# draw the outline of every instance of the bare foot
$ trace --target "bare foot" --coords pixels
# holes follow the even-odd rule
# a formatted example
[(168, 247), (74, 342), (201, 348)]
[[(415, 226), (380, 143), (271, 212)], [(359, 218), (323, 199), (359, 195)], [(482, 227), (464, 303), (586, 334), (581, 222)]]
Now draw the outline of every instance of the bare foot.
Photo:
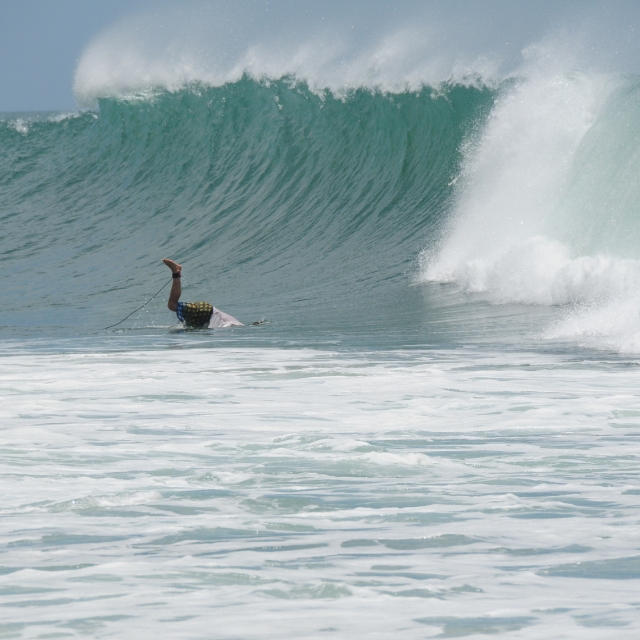
[(177, 273), (181, 272), (182, 268), (182, 266), (170, 259), (166, 258), (161, 261), (171, 269), (172, 273)]

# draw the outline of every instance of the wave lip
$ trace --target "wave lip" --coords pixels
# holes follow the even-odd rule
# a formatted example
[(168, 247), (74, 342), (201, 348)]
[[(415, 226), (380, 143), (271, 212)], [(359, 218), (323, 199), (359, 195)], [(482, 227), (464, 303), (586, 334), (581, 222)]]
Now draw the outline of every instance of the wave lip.
[(445, 25), (428, 18), (422, 10), (398, 20), (391, 11), (386, 22), (381, 16), (376, 25), (367, 25), (347, 8), (336, 9), (333, 19), (309, 19), (302, 7), (280, 6), (279, 18), (264, 22), (259, 3), (240, 4), (241, 11), (220, 3), (187, 7), (181, 11), (164, 10), (132, 17), (106, 30), (91, 42), (81, 56), (75, 72), (74, 91), (78, 104), (91, 107), (101, 98), (147, 97), (159, 91), (176, 92), (191, 86), (218, 87), (238, 82), (244, 77), (267, 82), (289, 78), (304, 84), (318, 95), (328, 90), (338, 97), (359, 89), (393, 93), (417, 91), (426, 86), (435, 87), (446, 83), (493, 87), (500, 79), (504, 62), (498, 54), (478, 48), (464, 51), (465, 29), (470, 31), (470, 25)]
[(334, 96), (343, 97), (358, 89), (397, 94), (418, 91), (424, 88), (455, 84), (478, 87), (496, 87), (496, 63), (485, 57), (470, 60), (434, 55), (417, 34), (402, 31), (387, 37), (370, 50), (355, 56), (344, 54), (344, 46), (331, 47), (320, 41), (316, 49), (308, 43), (295, 50), (277, 51), (265, 46), (251, 46), (235, 59), (218, 59), (215, 55), (205, 61), (186, 52), (178, 56), (147, 56), (133, 45), (127, 48), (110, 51), (112, 45), (106, 38), (96, 41), (86, 50), (77, 67), (74, 82), (74, 93), (80, 106), (91, 107), (101, 98), (149, 98), (162, 91), (176, 92), (189, 87), (213, 88), (235, 83), (246, 77), (265, 83), (286, 79), (302, 83), (319, 96), (329, 90)]

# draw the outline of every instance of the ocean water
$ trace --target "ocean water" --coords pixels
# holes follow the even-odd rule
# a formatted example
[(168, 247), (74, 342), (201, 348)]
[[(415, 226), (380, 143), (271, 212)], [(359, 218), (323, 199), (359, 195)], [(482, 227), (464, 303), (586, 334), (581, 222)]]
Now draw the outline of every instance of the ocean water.
[[(76, 93), (87, 109), (70, 113), (2, 114), (0, 123), (0, 250), (4, 263), (0, 323), (0, 470), (0, 638), (415, 638), (500, 636), (511, 638), (637, 638), (640, 631), (639, 453), (640, 421), (640, 78), (533, 61), (515, 74), (486, 75), (480, 68), (441, 79), (383, 61), (361, 82), (354, 81), (363, 59), (357, 58), (340, 82), (325, 81), (336, 69), (299, 60), (298, 73), (245, 61), (216, 76), (163, 60), (136, 75), (121, 50), (101, 58), (112, 34), (90, 47), (77, 68)], [(183, 300), (205, 300), (255, 326), (211, 331), (183, 329), (166, 307), (169, 273), (160, 260), (168, 255), (184, 265)], [(145, 302), (149, 303), (123, 323), (105, 330)]]

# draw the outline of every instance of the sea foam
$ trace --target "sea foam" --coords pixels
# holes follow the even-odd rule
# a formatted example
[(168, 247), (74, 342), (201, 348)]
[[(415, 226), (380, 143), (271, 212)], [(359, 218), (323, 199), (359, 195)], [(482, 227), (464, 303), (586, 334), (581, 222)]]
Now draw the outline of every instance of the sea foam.
[(640, 342), (640, 325), (634, 305), (626, 302), (640, 286), (640, 230), (637, 213), (640, 202), (640, 157), (635, 134), (640, 122), (636, 78), (570, 71), (558, 66), (558, 56), (551, 56), (552, 64), (537, 51), (526, 74), (500, 97), (482, 130), (468, 139), (454, 206), (441, 241), (428, 247), (422, 255), (421, 280), (454, 283), (493, 302), (572, 306), (568, 316), (544, 335), (581, 341), (590, 335), (590, 346), (628, 350)]

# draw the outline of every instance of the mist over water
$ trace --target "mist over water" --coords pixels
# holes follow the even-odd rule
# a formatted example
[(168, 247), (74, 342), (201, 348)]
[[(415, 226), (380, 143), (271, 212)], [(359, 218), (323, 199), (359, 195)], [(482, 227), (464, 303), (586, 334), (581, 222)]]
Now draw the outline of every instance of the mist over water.
[[(100, 34), (79, 59), (74, 86), (82, 112), (1, 115), (0, 127), (0, 247), (7, 271), (0, 310), (0, 466), (5, 492), (0, 523), (0, 636), (29, 638), (57, 636), (199, 638), (400, 637), (636, 638), (640, 627), (635, 586), (640, 577), (637, 537), (638, 455), (637, 355), (640, 351), (640, 86), (633, 29), (639, 9), (632, 3), (397, 2), (362, 5), (334, 2), (215, 2), (166, 6), (127, 19)], [(167, 255), (184, 264), (183, 300), (206, 300), (246, 322), (265, 318), (261, 326), (211, 331), (185, 330), (166, 307), (169, 273), (159, 260)], [(146, 301), (150, 303), (113, 330), (103, 331)]]

